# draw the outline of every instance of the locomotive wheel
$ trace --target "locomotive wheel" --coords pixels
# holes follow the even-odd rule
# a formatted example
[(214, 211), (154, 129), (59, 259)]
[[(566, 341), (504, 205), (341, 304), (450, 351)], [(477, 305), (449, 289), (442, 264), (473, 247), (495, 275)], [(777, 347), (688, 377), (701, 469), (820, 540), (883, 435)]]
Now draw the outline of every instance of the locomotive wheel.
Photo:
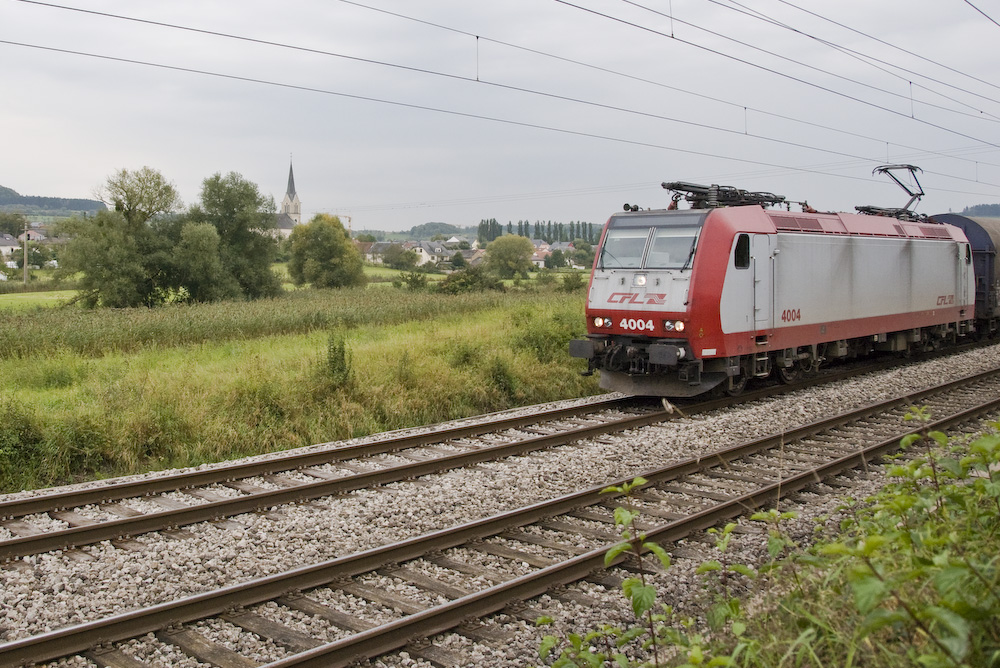
[(794, 365), (790, 367), (784, 367), (776, 366), (775, 368), (777, 372), (778, 378), (782, 383), (789, 384), (798, 379), (800, 372), (798, 365)]
[(724, 392), (729, 396), (734, 397), (741, 395), (748, 384), (748, 376), (744, 373), (739, 374), (741, 375), (731, 378), (731, 387)]

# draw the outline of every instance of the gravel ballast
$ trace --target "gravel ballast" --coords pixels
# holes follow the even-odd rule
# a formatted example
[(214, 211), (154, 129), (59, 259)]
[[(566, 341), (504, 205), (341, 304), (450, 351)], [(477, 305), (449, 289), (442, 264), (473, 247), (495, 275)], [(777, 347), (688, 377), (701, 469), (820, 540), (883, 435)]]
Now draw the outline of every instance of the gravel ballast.
[[(651, 469), (748, 439), (782, 431), (848, 409), (993, 367), (1000, 345), (712, 412), (572, 446), (566, 446), (420, 479), (431, 484), (397, 483), (381, 488), (231, 518), (240, 528), (204, 523), (185, 527), (185, 539), (157, 533), (132, 538), (133, 549), (116, 548), (108, 542), (80, 548), (89, 559), (58, 552), (26, 557), (0, 570), (0, 643), (311, 564), (472, 520)], [(460, 650), (481, 657), (481, 665), (527, 665), (537, 661), (536, 651), (542, 632), (521, 621), (507, 621), (518, 641), (496, 648), (462, 639)], [(594, 610), (578, 605), (558, 617), (556, 624), (571, 624), (578, 629), (609, 621), (609, 610), (624, 609), (619, 592), (610, 592), (607, 605)], [(690, 560), (680, 559), (656, 584), (681, 603), (699, 583), (682, 570)], [(815, 517), (833, 514), (840, 497), (810, 497), (794, 527), (804, 536), (812, 535)], [(736, 561), (751, 563), (767, 553), (753, 533), (734, 541), (742, 551)], [(859, 499), (881, 485), (881, 473), (874, 467), (850, 494)], [(134, 642), (137, 653), (153, 656), (153, 665), (170, 665), (166, 649), (156, 658), (157, 648), (145, 638)], [(425, 665), (406, 655), (375, 661), (376, 665)], [(476, 561), (501, 572), (509, 563), (477, 555)], [(572, 604), (556, 599), (540, 601), (536, 607), (555, 606), (556, 611)], [(375, 622), (386, 618), (386, 612), (375, 609), (363, 615)], [(261, 657), (272, 661), (281, 650), (261, 651)], [(139, 510), (151, 502), (128, 502)], [(88, 665), (66, 661), (59, 665)], [(28, 492), (3, 498), (35, 494)]]

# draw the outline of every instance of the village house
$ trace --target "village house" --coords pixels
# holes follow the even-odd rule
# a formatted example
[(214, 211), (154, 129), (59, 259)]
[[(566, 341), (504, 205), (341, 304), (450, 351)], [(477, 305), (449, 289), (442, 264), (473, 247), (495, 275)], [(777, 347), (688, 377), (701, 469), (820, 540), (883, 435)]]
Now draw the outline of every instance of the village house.
[(11, 234), (4, 233), (0, 235), (0, 258), (4, 258), (21, 249), (22, 247), (21, 242)]
[(403, 245), (404, 249), (411, 250), (415, 252), (418, 258), (417, 265), (436, 264), (441, 262), (450, 261), (453, 256), (455, 251), (447, 248), (444, 242), (439, 241), (433, 242), (422, 241), (420, 242), (405, 242)]

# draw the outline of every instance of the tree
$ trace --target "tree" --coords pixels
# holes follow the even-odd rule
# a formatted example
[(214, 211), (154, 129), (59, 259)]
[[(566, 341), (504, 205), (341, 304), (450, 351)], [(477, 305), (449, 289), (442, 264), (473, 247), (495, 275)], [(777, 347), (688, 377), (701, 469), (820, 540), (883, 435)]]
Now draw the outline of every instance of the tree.
[(392, 244), (387, 248), (383, 254), (383, 264), (391, 268), (402, 270), (412, 270), (416, 265), (419, 258), (414, 251), (405, 249), (400, 244)]
[(460, 250), (458, 251), (451, 257), (451, 262), (452, 266), (456, 269), (461, 269), (469, 265), (468, 264)]
[(16, 237), (23, 233), (27, 219), (24, 214), (20, 213), (0, 212), (0, 234), (9, 234)]
[(122, 213), (117, 211), (100, 211), (91, 219), (72, 218), (63, 225), (64, 231), (71, 236), (61, 255), (60, 275), (80, 274), (80, 298), (84, 304), (91, 307), (100, 305), (112, 307), (152, 306), (162, 302), (164, 291), (153, 280), (148, 269), (145, 255), (140, 249), (140, 240)]
[(135, 227), (142, 225), (157, 215), (171, 212), (180, 208), (182, 203), (176, 188), (158, 171), (145, 166), (138, 170), (130, 171), (124, 168), (109, 176), (105, 184), (95, 191), (95, 195), (110, 208), (121, 213), (130, 226)]
[(224, 177), (219, 172), (203, 181), (201, 204), (192, 207), (188, 215), (189, 221), (212, 224), (216, 229), (220, 240), (219, 255), (225, 272), (236, 280), (243, 295), (251, 299), (278, 295), (281, 290), (280, 278), (269, 268), (277, 252), (277, 242), (269, 232), (276, 224), (275, 204), (273, 198), (261, 194), (257, 186), (237, 173), (231, 172)]
[(308, 283), (317, 288), (344, 287), (363, 285), (365, 280), (361, 255), (338, 217), (318, 213), (308, 224), (296, 226), (291, 232), (291, 254), (288, 271), (296, 285)]
[(569, 254), (571, 262), (579, 266), (588, 267), (592, 267), (594, 260), (595, 252), (592, 245), (582, 239), (578, 238), (573, 241), (574, 250)]
[(235, 278), (226, 272), (219, 253), (220, 239), (216, 228), (208, 223), (187, 222), (180, 228), (180, 239), (173, 249), (173, 261), (177, 286), (186, 292), (190, 301), (207, 302), (240, 296), (240, 287)]
[(532, 268), (531, 257), (534, 251), (534, 247), (530, 240), (516, 235), (508, 235), (496, 239), (486, 247), (486, 266), (488, 270), (501, 278), (511, 278), (517, 275), (526, 276), (528, 271)]
[(375, 235), (370, 233), (360, 233), (354, 238), (360, 242), (373, 243), (377, 241)]
[(554, 249), (544, 260), (545, 268), (554, 269), (565, 267), (567, 263), (563, 252), (559, 249)]

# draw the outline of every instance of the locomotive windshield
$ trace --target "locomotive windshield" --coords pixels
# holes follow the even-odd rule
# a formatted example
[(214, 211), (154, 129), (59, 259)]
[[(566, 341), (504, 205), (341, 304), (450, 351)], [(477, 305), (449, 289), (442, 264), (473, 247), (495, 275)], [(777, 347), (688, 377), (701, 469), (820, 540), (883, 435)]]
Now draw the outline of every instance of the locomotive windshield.
[(646, 268), (651, 269), (690, 269), (701, 227), (707, 214), (702, 212), (692, 214), (686, 213), (613, 217), (601, 250), (599, 267), (606, 269)]

